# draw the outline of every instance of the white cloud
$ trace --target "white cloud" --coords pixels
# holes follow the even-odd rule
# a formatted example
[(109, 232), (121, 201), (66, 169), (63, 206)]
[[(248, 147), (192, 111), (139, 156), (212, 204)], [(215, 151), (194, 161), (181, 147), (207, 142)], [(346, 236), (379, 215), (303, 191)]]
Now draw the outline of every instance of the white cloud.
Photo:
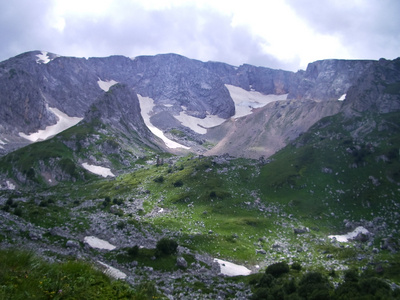
[(206, 61), (210, 60), (226, 62), (235, 65), (246, 63), (270, 67), (295, 70), (306, 67), (307, 63), (320, 59), (331, 58), (366, 58), (377, 59), (384, 57), (391, 59), (397, 57), (400, 46), (400, 20), (397, 16), (400, 6), (400, 2), (396, 0), (372, 0), (368, 1), (350, 0), (276, 0), (272, 1), (250, 0), (245, 1), (185, 0), (150, 0), (144, 1), (134, 0), (62, 0), (44, 1), (15, 0), (0, 2), (0, 35), (4, 46), (0, 51), (0, 60), (31, 50), (40, 50), (53, 52), (61, 55), (85, 57), (119, 54), (131, 57), (173, 52), (189, 57)]

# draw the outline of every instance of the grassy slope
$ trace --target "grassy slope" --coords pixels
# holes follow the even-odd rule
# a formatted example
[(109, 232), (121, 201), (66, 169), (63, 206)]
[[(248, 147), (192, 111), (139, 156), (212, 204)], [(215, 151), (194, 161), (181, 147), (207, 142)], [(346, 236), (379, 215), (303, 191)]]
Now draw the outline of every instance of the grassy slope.
[(127, 284), (120, 281), (112, 280), (101, 271), (86, 262), (69, 261), (61, 264), (54, 263), (50, 264), (36, 257), (31, 253), (18, 251), (0, 250), (0, 277), (1, 281), (0, 296), (1, 299), (148, 299), (156, 297), (157, 293), (153, 287), (147, 286), (142, 286), (134, 290)]

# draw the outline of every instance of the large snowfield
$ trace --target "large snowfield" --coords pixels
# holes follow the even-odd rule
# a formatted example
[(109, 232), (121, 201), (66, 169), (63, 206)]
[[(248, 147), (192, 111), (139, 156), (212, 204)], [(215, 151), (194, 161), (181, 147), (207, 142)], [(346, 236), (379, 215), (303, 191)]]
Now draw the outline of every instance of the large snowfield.
[[(227, 88), (235, 105), (235, 115), (231, 118), (239, 118), (253, 113), (253, 109), (263, 107), (269, 103), (287, 99), (287, 94), (279, 95), (266, 95), (253, 91), (247, 91), (238, 87), (230, 85), (225, 85)], [(195, 132), (201, 134), (206, 134), (208, 129), (220, 125), (227, 120), (214, 115), (209, 114), (203, 119), (191, 116), (186, 113), (186, 107), (182, 106), (182, 110), (178, 116), (173, 116), (184, 126), (189, 128)], [(150, 116), (155, 105), (153, 99), (139, 95), (138, 94), (142, 116), (146, 125), (154, 134), (162, 139), (169, 148), (182, 148), (189, 149), (189, 148), (173, 141), (164, 136), (163, 132), (152, 124), (150, 123)]]
[(239, 118), (251, 114), (253, 109), (263, 107), (268, 104), (272, 102), (279, 101), (287, 99), (288, 94), (277, 95), (273, 94), (265, 95), (255, 91), (247, 91), (239, 87), (227, 84), (225, 85), (229, 92), (231, 97), (235, 104), (235, 115), (231, 118)]

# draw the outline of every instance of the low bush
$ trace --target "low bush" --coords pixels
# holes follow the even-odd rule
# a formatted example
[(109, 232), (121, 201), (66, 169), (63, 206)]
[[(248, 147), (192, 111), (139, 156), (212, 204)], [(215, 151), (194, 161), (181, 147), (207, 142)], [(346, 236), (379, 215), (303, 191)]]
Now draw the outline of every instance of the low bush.
[(132, 257), (136, 257), (139, 253), (139, 248), (136, 244), (135, 246), (131, 247), (127, 250), (128, 255)]
[(183, 186), (183, 181), (179, 179), (180, 180), (178, 180), (173, 183), (174, 187), (179, 187)]
[(163, 238), (157, 242), (156, 247), (156, 252), (157, 256), (166, 255), (171, 255), (176, 253), (178, 245), (176, 241), (167, 238)]
[(265, 272), (266, 274), (270, 274), (276, 278), (282, 275), (283, 274), (288, 273), (290, 269), (289, 268), (288, 264), (285, 262), (280, 262), (268, 266)]

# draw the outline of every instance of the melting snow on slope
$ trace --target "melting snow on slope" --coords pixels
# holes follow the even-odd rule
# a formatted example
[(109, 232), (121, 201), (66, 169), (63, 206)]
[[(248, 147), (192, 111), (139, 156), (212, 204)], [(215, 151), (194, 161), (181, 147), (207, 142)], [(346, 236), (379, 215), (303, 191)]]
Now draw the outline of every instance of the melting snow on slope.
[(186, 107), (182, 107), (183, 111), (180, 112), (179, 116), (173, 116), (178, 120), (185, 126), (200, 134), (206, 134), (207, 132), (207, 128), (210, 128), (221, 124), (226, 120), (224, 119), (214, 115), (208, 115), (203, 119), (194, 117), (186, 114), (185, 109), (186, 111)]
[(368, 230), (361, 226), (360, 226), (355, 229), (355, 230), (344, 235), (329, 235), (328, 237), (332, 239), (334, 238), (339, 242), (348, 242), (348, 241), (353, 239), (356, 238), (359, 233), (366, 234), (370, 233), (369, 232)]
[(113, 250), (117, 247), (113, 245), (106, 241), (93, 236), (87, 236), (84, 238), (84, 242), (88, 244), (90, 247), (100, 249), (109, 250)]
[(21, 132), (19, 134), (20, 136), (33, 142), (39, 141), (40, 140), (44, 140), (57, 134), (75, 125), (80, 122), (84, 118), (74, 117), (70, 117), (56, 108), (51, 108), (47, 108), (58, 117), (58, 122), (54, 125), (48, 126), (43, 130), (39, 130), (38, 132), (27, 135)]
[(107, 168), (99, 166), (91, 165), (87, 163), (83, 163), (82, 166), (82, 167), (91, 172), (97, 175), (104, 177), (110, 176), (111, 177), (115, 177), (115, 176), (111, 171), (109, 168)]
[(242, 275), (245, 276), (250, 274), (251, 272), (252, 271), (243, 266), (239, 265), (226, 261), (219, 259), (214, 259), (214, 262), (218, 262), (218, 265), (219, 263), (221, 269), (221, 273), (228, 276), (238, 276)]
[(48, 56), (48, 52), (42, 51), (42, 53), (35, 56), (39, 58), (35, 61), (40, 64), (42, 64), (40, 63), (46, 64), (51, 61), (50, 57)]
[(6, 181), (7, 189), (10, 190), (15, 190), (16, 186), (11, 182), (10, 181)]
[(6, 143), (0, 139), (0, 149), (4, 149), (5, 148), (1, 145), (5, 145)]
[(97, 262), (106, 268), (104, 272), (106, 274), (116, 279), (124, 279), (128, 276), (126, 274), (119, 270), (100, 261)]
[(245, 116), (251, 114), (253, 108), (259, 108), (264, 106), (269, 103), (282, 100), (286, 100), (288, 94), (278, 95), (271, 94), (269, 95), (265, 95), (258, 92), (252, 91), (247, 91), (239, 87), (234, 86), (226, 84), (226, 86), (235, 104), (235, 114), (232, 118), (237, 118)]
[(340, 101), (344, 101), (346, 98), (346, 94), (344, 94), (337, 100)]
[(97, 82), (99, 86), (102, 90), (106, 92), (109, 91), (110, 87), (118, 83), (117, 81), (112, 80), (106, 81), (102, 81), (100, 78)]
[(190, 149), (190, 148), (175, 142), (167, 138), (160, 129), (151, 124), (150, 119), (150, 115), (155, 105), (154, 100), (148, 97), (144, 97), (138, 94), (138, 97), (140, 105), (141, 110), (141, 114), (146, 125), (153, 134), (157, 136), (163, 140), (167, 147), (172, 148), (179, 148)]

